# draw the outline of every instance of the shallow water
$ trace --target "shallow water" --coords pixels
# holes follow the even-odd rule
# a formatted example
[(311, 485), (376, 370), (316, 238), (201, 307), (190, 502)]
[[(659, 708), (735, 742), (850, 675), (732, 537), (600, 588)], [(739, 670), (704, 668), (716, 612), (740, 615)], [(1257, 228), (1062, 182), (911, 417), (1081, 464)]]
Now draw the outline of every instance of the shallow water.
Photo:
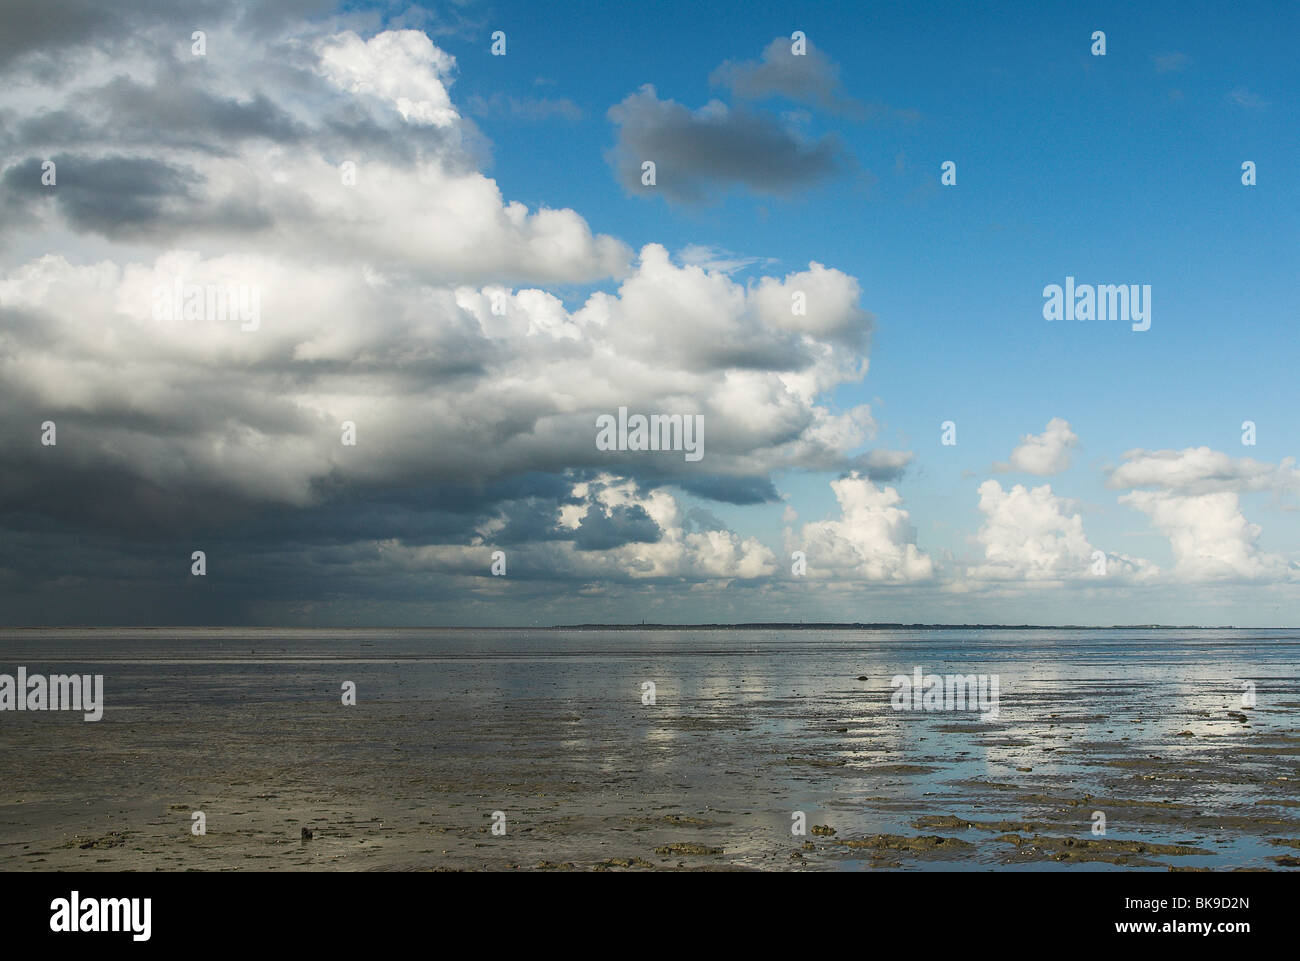
[[(1300, 857), (1300, 631), (1058, 630), (171, 630), (0, 630), (0, 672), (104, 674), (104, 720), (85, 724), (80, 714), (0, 711), (0, 868), (466, 868), (550, 866), (739, 867), (782, 869), (1102, 870), (1181, 867), (1286, 869), (1278, 858)], [(919, 667), (927, 674), (997, 675), (1000, 695), (996, 721), (969, 710), (895, 711), (890, 678)], [(836, 834), (791, 836), (793, 811)], [(919, 835), (949, 839), (909, 851), (905, 840)], [(191, 812), (207, 817), (207, 835), (190, 834)], [(357, 705), (341, 704), (343, 682), (356, 683)], [(677, 842), (721, 853), (654, 850)], [(490, 832), (494, 810), (505, 813), (505, 836)], [(655, 705), (642, 704), (642, 683), (655, 684)], [(1255, 707), (1242, 706), (1244, 683), (1254, 684)], [(1094, 811), (1106, 815), (1106, 834), (1093, 833)], [(1120, 841), (1140, 841), (1146, 850), (1119, 850)], [(963, 822), (1028, 822), (967, 828)]]

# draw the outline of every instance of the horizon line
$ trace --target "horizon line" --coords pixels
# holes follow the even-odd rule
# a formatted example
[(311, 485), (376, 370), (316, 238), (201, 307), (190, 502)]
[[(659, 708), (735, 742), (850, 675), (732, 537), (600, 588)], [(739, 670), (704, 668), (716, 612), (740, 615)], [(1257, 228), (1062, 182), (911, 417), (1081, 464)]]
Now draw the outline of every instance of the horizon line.
[(835, 630), (858, 629), (1005, 630), (1250, 630), (1260, 631), (1300, 629), (1287, 626), (1270, 626), (1139, 624), (1086, 625), (1078, 624), (1020, 624), (889, 622), (792, 622), (608, 623), (591, 622), (584, 623), (541, 625), (205, 625), (0, 625), (0, 631), (53, 630), (75, 631), (80, 630), (138, 630), (142, 631), (197, 630), (301, 630), (365, 630), (388, 631), (457, 630), (644, 630), (731, 629), (737, 630), (814, 629)]

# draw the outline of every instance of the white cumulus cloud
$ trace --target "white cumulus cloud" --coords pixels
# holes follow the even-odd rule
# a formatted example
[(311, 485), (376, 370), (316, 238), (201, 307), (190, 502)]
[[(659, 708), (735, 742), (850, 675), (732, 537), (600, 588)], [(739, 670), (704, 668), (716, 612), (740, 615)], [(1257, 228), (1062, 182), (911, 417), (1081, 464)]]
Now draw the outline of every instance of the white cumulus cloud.
[(1021, 442), (1011, 453), (1009, 463), (994, 464), (994, 470), (999, 473), (1018, 472), (1042, 476), (1049, 476), (1061, 473), (1070, 467), (1072, 460), (1071, 451), (1078, 446), (1079, 439), (1066, 420), (1058, 417), (1050, 420), (1043, 434), (1022, 436)]
[(1147, 577), (1156, 572), (1149, 562), (1106, 552), (1104, 576), (1097, 573), (1096, 548), (1085, 535), (1082, 516), (1071, 502), (1053, 493), (1050, 484), (1029, 489), (1019, 484), (1006, 491), (997, 481), (989, 479), (979, 487), (979, 510), (986, 516), (977, 539), (984, 549), (985, 563), (968, 570), (967, 575), (977, 580), (1050, 581), (1094, 578)]
[(1179, 579), (1196, 582), (1218, 580), (1275, 580), (1294, 578), (1298, 572), (1280, 556), (1263, 551), (1256, 544), (1263, 529), (1248, 521), (1241, 512), (1237, 494), (1225, 491), (1191, 495), (1173, 494), (1161, 491), (1134, 491), (1119, 497), (1120, 502), (1138, 509), (1150, 517), (1152, 524), (1169, 539), (1175, 562), (1172, 574)]
[(869, 478), (853, 473), (830, 483), (841, 509), (841, 519), (804, 523), (797, 536), (787, 531), (787, 546), (792, 550), (803, 550), (807, 559), (807, 576), (822, 579), (861, 580), (877, 582), (906, 582), (930, 580), (935, 574), (933, 560), (917, 548), (908, 510), (901, 508), (902, 499), (896, 489), (887, 486), (877, 487)]

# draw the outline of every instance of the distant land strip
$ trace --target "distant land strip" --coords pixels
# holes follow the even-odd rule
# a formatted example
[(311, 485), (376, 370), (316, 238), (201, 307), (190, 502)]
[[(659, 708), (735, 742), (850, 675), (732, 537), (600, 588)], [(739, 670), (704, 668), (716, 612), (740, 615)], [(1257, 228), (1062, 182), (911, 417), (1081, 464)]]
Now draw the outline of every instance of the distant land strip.
[[(829, 630), (871, 629), (979, 630), (1085, 630), (1092, 631), (1127, 630), (1237, 630), (1233, 625), (1217, 626), (1145, 624), (1099, 626), (1075, 625), (902, 623), (882, 622), (861, 623), (835, 622), (752, 622), (740, 623), (662, 624), (658, 623), (620, 624), (585, 624), (557, 625), (548, 629), (557, 630), (688, 630), (711, 629), (756, 630)], [(1286, 630), (1290, 628), (1246, 628), (1252, 630)]]

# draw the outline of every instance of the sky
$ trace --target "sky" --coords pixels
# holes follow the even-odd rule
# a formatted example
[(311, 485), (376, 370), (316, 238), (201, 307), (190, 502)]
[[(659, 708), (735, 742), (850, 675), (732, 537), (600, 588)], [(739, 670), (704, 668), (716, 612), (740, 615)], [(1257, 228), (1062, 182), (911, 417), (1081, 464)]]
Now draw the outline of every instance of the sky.
[[(1300, 477), (1295, 420), (1298, 130), (1295, 4), (819, 4), (191, 3), (16, 0), (0, 9), (0, 617), (2, 625), (544, 625), (580, 623), (799, 621), (1286, 626), (1300, 624)], [(698, 458), (669, 436), (664, 451), (602, 441), (597, 425), (621, 411), (700, 424)], [(1126, 286), (1143, 315), (1049, 319), (1050, 288)]]

